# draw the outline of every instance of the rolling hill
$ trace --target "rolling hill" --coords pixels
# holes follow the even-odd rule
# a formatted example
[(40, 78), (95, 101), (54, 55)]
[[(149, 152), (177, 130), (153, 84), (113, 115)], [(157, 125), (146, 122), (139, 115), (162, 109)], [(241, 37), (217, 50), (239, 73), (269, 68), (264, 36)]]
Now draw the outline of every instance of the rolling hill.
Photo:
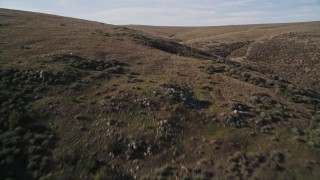
[(45, 14), (5, 9), (0, 10), (0, 179), (206, 179), (318, 179), (320, 175), (320, 81), (320, 22), (209, 27), (161, 27), (129, 25), (121, 26)]

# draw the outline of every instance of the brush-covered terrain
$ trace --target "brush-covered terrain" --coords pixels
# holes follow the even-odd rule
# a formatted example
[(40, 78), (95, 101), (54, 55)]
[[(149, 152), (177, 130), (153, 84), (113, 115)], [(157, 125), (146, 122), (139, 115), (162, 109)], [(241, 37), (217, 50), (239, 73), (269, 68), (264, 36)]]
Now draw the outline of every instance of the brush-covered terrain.
[(208, 27), (176, 27), (120, 26), (43, 14), (4, 9), (0, 10), (0, 179), (177, 179), (320, 179), (320, 22), (284, 24)]

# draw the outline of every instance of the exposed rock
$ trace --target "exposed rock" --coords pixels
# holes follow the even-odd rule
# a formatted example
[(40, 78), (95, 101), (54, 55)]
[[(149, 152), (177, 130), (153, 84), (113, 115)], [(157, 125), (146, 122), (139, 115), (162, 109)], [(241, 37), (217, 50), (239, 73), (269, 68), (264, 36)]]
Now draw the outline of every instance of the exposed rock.
[(220, 73), (225, 72), (225, 66), (216, 67), (214, 66), (209, 66), (206, 70), (207, 73), (209, 74)]
[(231, 110), (244, 111), (249, 111), (250, 108), (246, 105), (240, 102), (233, 101), (235, 102), (231, 102)]
[(162, 139), (166, 141), (173, 141), (174, 139), (175, 129), (175, 125), (173, 121), (172, 120), (164, 119), (165, 120), (160, 120), (158, 123), (157, 131), (157, 135)]
[(78, 114), (74, 116), (74, 119), (79, 120), (85, 120), (83, 121), (89, 120), (89, 117), (86, 116), (81, 114)]
[(168, 92), (166, 95), (166, 97), (169, 101), (170, 102), (174, 104), (181, 103), (186, 107), (192, 109), (199, 109), (206, 108), (209, 106), (209, 102), (197, 100), (194, 96), (194, 92), (187, 88), (185, 88), (181, 86), (174, 83), (165, 83), (160, 86), (168, 91)]
[(127, 160), (140, 159), (141, 159), (145, 156), (149, 156), (152, 155), (152, 151), (153, 151), (152, 145), (149, 144), (141, 140), (135, 140), (127, 145), (127, 149), (126, 149), (125, 153)]

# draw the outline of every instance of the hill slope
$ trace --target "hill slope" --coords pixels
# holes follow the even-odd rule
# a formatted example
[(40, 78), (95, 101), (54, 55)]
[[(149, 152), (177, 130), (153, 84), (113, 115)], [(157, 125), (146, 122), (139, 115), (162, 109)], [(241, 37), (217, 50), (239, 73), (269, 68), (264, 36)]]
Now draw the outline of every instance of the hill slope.
[(253, 66), (259, 71), (277, 75), (281, 77), (289, 80), (301, 86), (306, 86), (320, 91), (319, 67), (320, 51), (320, 41), (319, 37), (320, 27), (320, 22), (309, 22), (307, 23), (273, 24), (230, 26), (208, 27), (159, 27), (137, 26), (128, 26), (128, 27), (153, 34), (157, 34), (177, 40), (181, 43), (207, 52), (222, 56), (241, 63)]
[[(0, 131), (0, 179), (10, 178), (45, 179), (163, 179), (186, 178), (215, 179), (253, 178), (266, 179), (319, 178), (320, 119), (319, 108), (320, 97), (318, 85), (319, 59), (317, 46), (319, 33), (319, 22), (281, 25), (262, 25), (192, 28), (124, 26), (116, 26), (100, 23), (36, 13), (0, 9), (0, 98), (1, 102)], [(309, 69), (302, 73), (299, 62)]]

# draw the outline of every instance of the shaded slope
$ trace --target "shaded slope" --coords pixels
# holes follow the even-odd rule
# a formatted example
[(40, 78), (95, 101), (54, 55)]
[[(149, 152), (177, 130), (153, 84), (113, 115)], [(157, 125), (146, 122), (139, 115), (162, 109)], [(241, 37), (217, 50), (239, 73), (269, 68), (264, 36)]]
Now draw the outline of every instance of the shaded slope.
[(137, 43), (149, 46), (160, 50), (166, 52), (174, 54), (181, 56), (196, 58), (202, 59), (206, 59), (213, 58), (211, 59), (217, 58), (217, 56), (204, 52), (200, 50), (189, 47), (176, 42), (171, 40), (158, 39), (154, 38), (149, 38), (141, 36), (139, 37), (135, 37), (135, 39), (134, 39)]

